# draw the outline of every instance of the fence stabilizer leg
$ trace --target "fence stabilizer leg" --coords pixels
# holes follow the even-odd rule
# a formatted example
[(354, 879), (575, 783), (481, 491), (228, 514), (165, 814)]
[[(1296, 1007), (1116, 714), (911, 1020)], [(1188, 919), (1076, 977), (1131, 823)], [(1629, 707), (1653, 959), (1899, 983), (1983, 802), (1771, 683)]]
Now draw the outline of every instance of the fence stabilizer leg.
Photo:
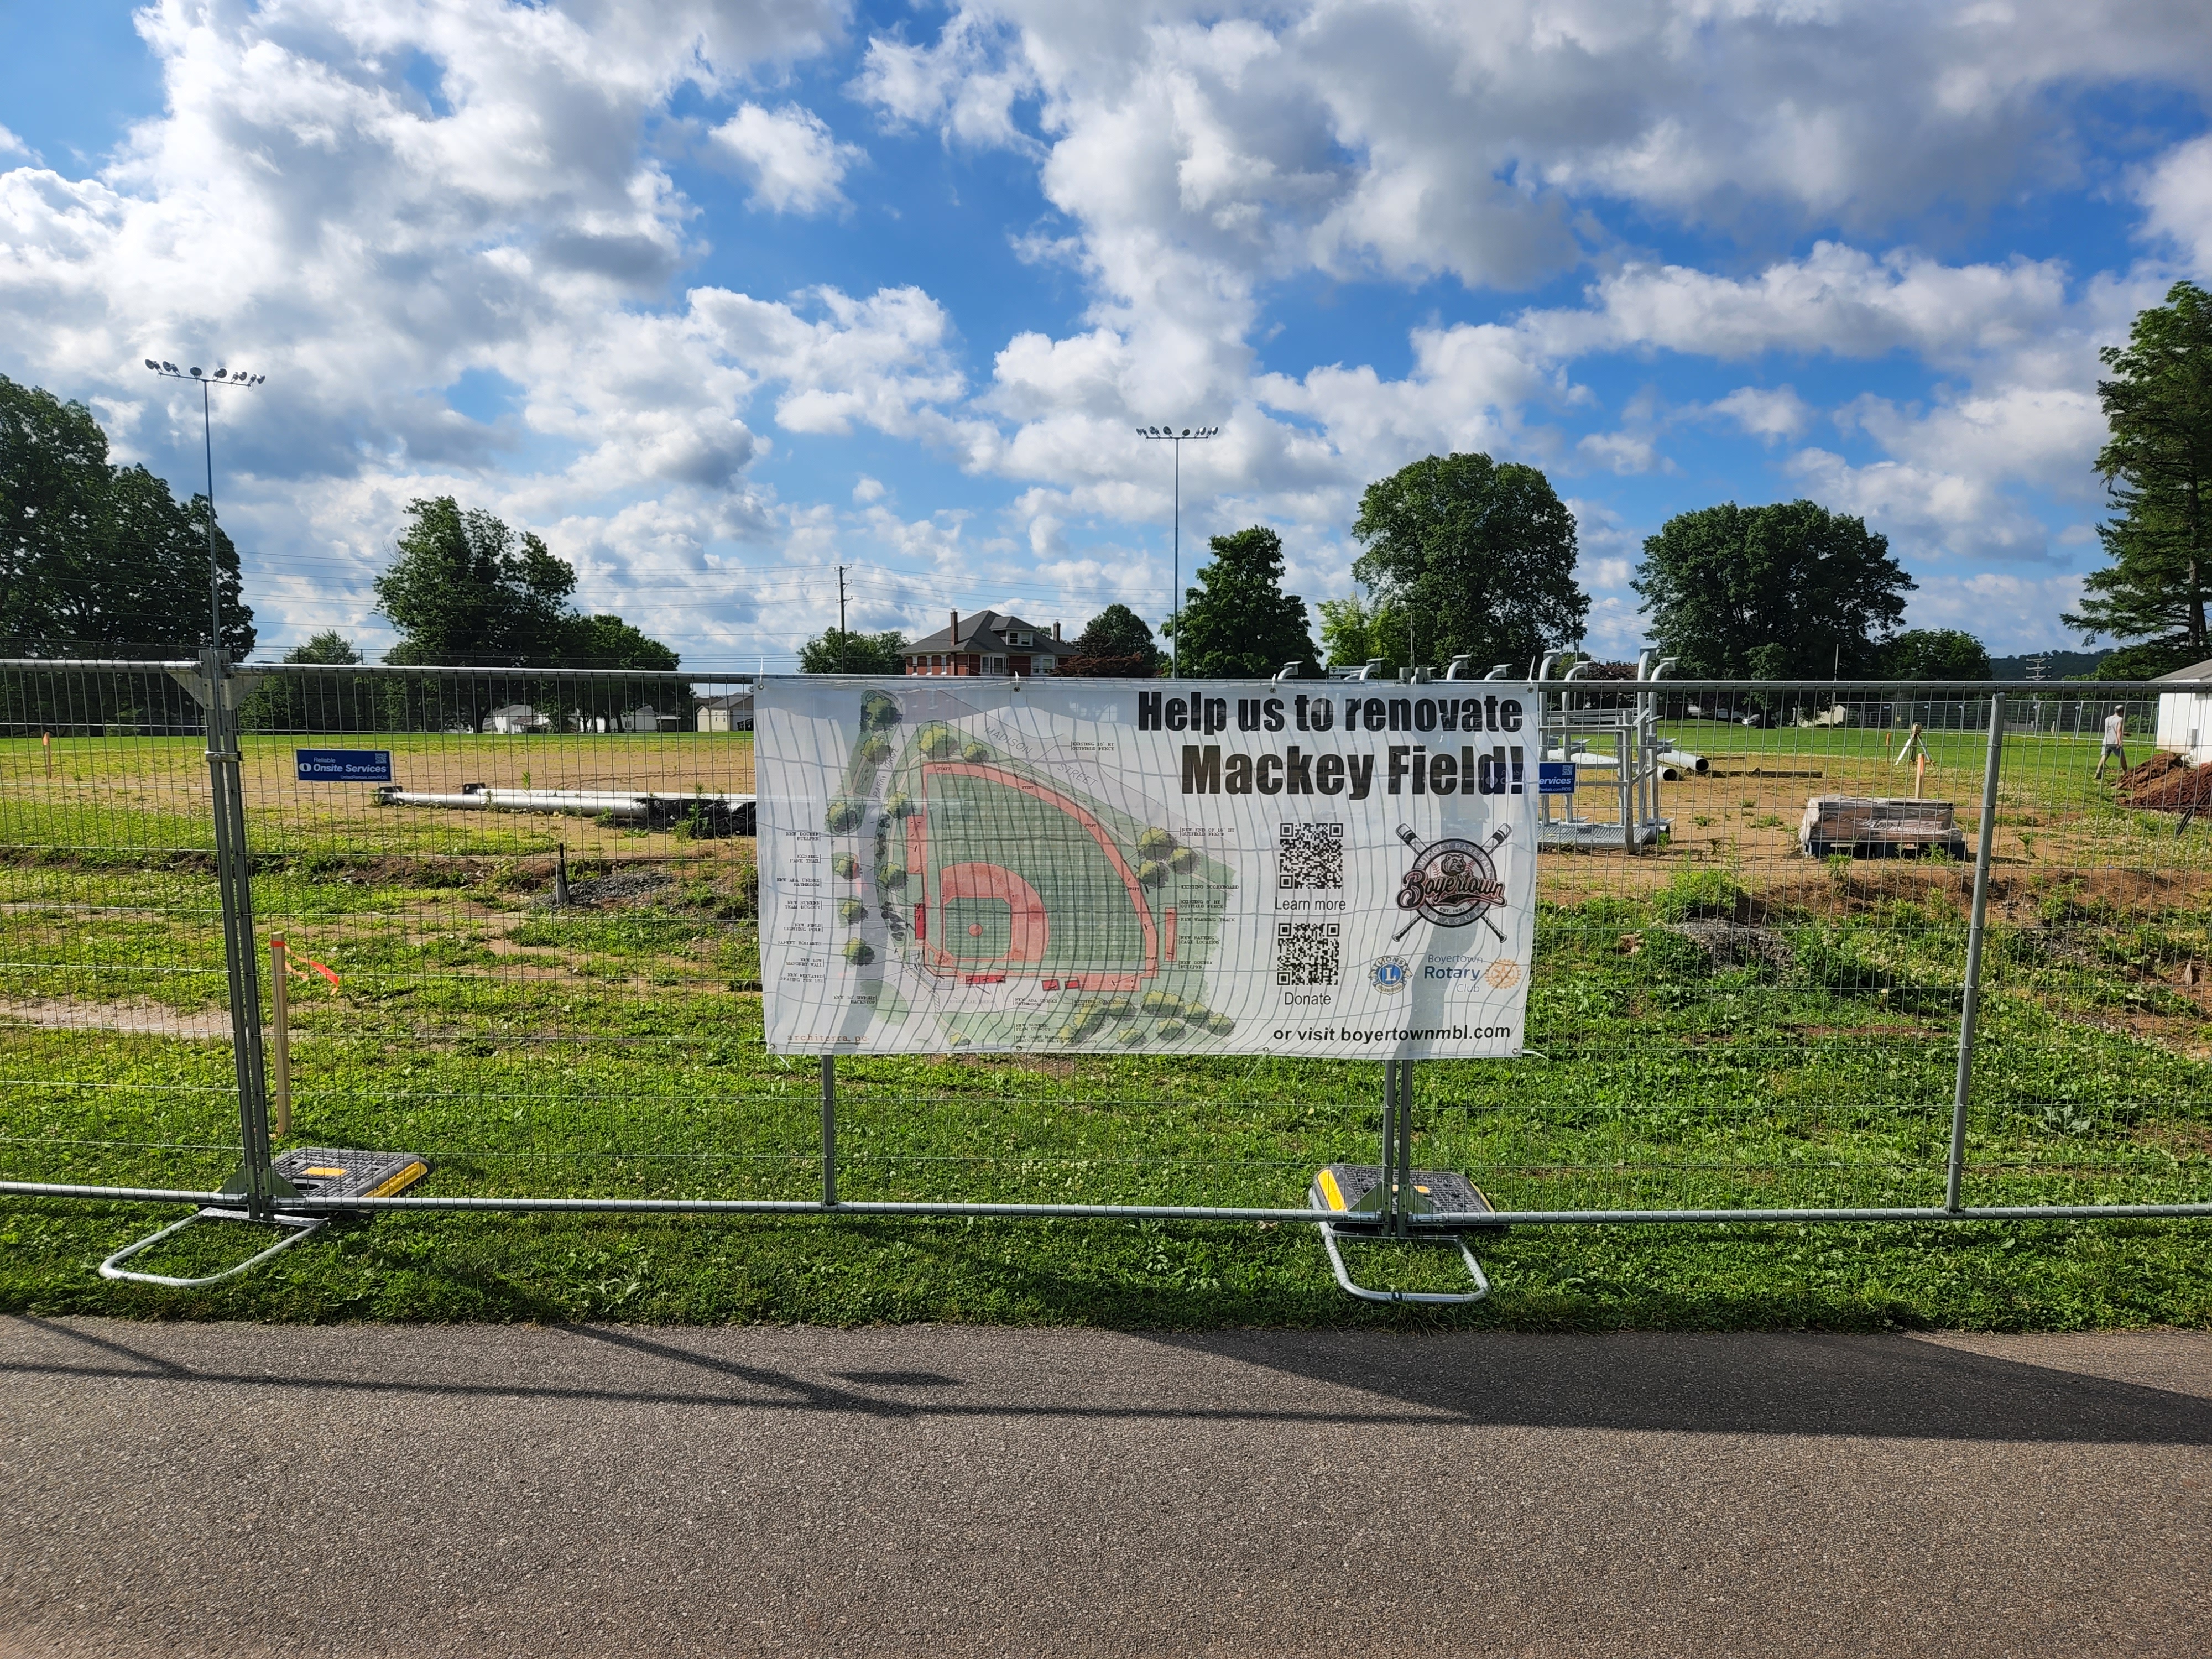
[[(239, 1276), (313, 1236), (331, 1218), (276, 1213), (259, 1218), (246, 1211), (204, 1208), (116, 1251), (101, 1262), (97, 1271), (102, 1279), (154, 1285), (172, 1288), (198, 1288), (218, 1284)], [(288, 1230), (286, 1236), (243, 1261), (210, 1276), (186, 1278), (127, 1270), (121, 1264), (200, 1222), (252, 1223), (258, 1220)]]
[[(98, 1268), (100, 1277), (179, 1288), (197, 1288), (233, 1279), (308, 1237), (332, 1220), (362, 1212), (340, 1210), (307, 1213), (265, 1209), (258, 1213), (251, 1205), (254, 1184), (252, 1170), (243, 1167), (219, 1190), (249, 1200), (247, 1207), (207, 1206), (112, 1255)], [(430, 1173), (428, 1160), (408, 1152), (366, 1152), (346, 1148), (301, 1147), (281, 1155), (264, 1176), (276, 1200), (335, 1200), (391, 1198), (404, 1192)], [(125, 1270), (119, 1265), (195, 1224), (210, 1221), (260, 1223), (291, 1230), (289, 1236), (234, 1267), (208, 1278), (185, 1279)]]

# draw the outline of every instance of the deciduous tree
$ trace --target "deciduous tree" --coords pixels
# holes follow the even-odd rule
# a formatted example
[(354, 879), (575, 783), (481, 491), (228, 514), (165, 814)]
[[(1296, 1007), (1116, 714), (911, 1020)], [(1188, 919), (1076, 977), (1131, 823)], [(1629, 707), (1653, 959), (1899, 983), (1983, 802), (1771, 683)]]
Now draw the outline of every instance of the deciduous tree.
[[(166, 483), (143, 467), (111, 465), (106, 436), (87, 408), (0, 376), (0, 636), (35, 654), (98, 645), (115, 653), (144, 650), (165, 655), (197, 650), (210, 636), (209, 509), (203, 496), (179, 504)], [(252, 612), (241, 601), (238, 550), (217, 525), (212, 544), (222, 607), (222, 646), (234, 659), (249, 653), (256, 639)]]
[(1972, 634), (1954, 629), (1908, 629), (1888, 640), (1881, 654), (1877, 670), (1883, 678), (1912, 680), (1984, 681), (1991, 678), (1991, 658), (1984, 645)]
[(1677, 515), (1644, 543), (1644, 558), (1633, 585), (1648, 606), (1653, 635), (1685, 676), (1771, 678), (1862, 678), (1878, 668), (1883, 647), (1897, 631), (1913, 580), (1888, 552), (1886, 537), (1868, 531), (1863, 520), (1802, 501), (1753, 507), (1731, 503)]
[(1355, 595), (1320, 602), (1322, 644), (1330, 667), (1358, 666), (1379, 659), (1390, 673), (1413, 665), (1412, 650), (1413, 629), (1408, 627), (1408, 614), (1400, 607)]
[(1088, 623), (1075, 642), (1078, 655), (1065, 660), (1057, 671), (1061, 674), (1082, 677), (1152, 678), (1160, 672), (1164, 657), (1147, 623), (1126, 605), (1112, 604)]
[(1319, 665), (1319, 653), (1311, 640), (1304, 599), (1281, 591), (1285, 562), (1278, 533), (1262, 526), (1209, 538), (1212, 559), (1197, 573), (1197, 586), (1187, 590), (1181, 616), (1168, 624), (1176, 642), (1176, 665), (1182, 676), (1195, 678), (1271, 678), (1290, 661), (1305, 663), (1310, 672)]
[[(1351, 532), (1365, 550), (1352, 571), (1373, 595), (1375, 611), (1413, 619), (1410, 659), (1437, 665), (1464, 653), (1481, 670), (1498, 661), (1528, 662), (1547, 648), (1576, 643), (1583, 638), (1590, 600), (1573, 578), (1578, 547), (1574, 518), (1540, 470), (1517, 463), (1498, 464), (1481, 453), (1425, 458), (1367, 487)], [(1391, 656), (1379, 638), (1370, 655)]]
[(896, 675), (904, 672), (904, 636), (896, 629), (874, 635), (831, 629), (805, 642), (799, 652), (799, 672), (812, 674)]
[(574, 571), (531, 532), (517, 538), (511, 528), (489, 512), (460, 508), (453, 496), (412, 501), (406, 510), (412, 522), (398, 538), (394, 562), (373, 584), (380, 611), (404, 635), (386, 657), (392, 663), (505, 665), (553, 662), (563, 654), (576, 616), (569, 602), (576, 580)]

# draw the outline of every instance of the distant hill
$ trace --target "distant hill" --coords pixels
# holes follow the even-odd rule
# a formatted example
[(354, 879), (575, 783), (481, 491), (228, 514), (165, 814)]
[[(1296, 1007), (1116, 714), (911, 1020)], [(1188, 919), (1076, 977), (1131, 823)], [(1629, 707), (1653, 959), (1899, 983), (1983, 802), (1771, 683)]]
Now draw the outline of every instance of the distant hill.
[(1992, 678), (1999, 681), (2022, 680), (2033, 678), (2029, 657), (2037, 653), (2045, 657), (2044, 678), (2053, 680), (2092, 674), (2109, 652), (2105, 650), (2086, 651), (2054, 650), (2045, 653), (1991, 658)]

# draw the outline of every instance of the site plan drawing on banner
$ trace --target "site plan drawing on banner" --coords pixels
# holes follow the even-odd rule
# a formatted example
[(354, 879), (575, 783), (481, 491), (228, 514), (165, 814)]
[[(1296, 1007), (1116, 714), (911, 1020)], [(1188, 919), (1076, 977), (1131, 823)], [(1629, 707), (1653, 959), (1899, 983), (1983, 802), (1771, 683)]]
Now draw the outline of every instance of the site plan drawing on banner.
[(1521, 1051), (1534, 933), (1537, 695), (1525, 684), (804, 677), (767, 678), (755, 698), (763, 986), (768, 1045), (783, 1053), (1237, 1052), (1393, 1059), (1510, 1056)]

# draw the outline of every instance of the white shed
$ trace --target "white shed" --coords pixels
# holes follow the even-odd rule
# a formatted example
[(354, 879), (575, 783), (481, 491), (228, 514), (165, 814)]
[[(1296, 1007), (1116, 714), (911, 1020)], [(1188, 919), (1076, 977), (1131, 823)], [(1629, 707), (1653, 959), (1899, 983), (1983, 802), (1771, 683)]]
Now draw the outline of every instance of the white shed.
[(550, 729), (551, 720), (528, 704), (513, 704), (495, 708), (483, 725), (486, 732), (501, 734), (519, 734)]
[(2212, 659), (2159, 677), (2159, 684), (2175, 684), (2177, 690), (2160, 692), (2154, 744), (2159, 750), (2177, 752), (2193, 765), (2212, 761)]
[(702, 699), (696, 707), (696, 729), (702, 732), (721, 732), (751, 730), (753, 723), (753, 693), (749, 690)]

